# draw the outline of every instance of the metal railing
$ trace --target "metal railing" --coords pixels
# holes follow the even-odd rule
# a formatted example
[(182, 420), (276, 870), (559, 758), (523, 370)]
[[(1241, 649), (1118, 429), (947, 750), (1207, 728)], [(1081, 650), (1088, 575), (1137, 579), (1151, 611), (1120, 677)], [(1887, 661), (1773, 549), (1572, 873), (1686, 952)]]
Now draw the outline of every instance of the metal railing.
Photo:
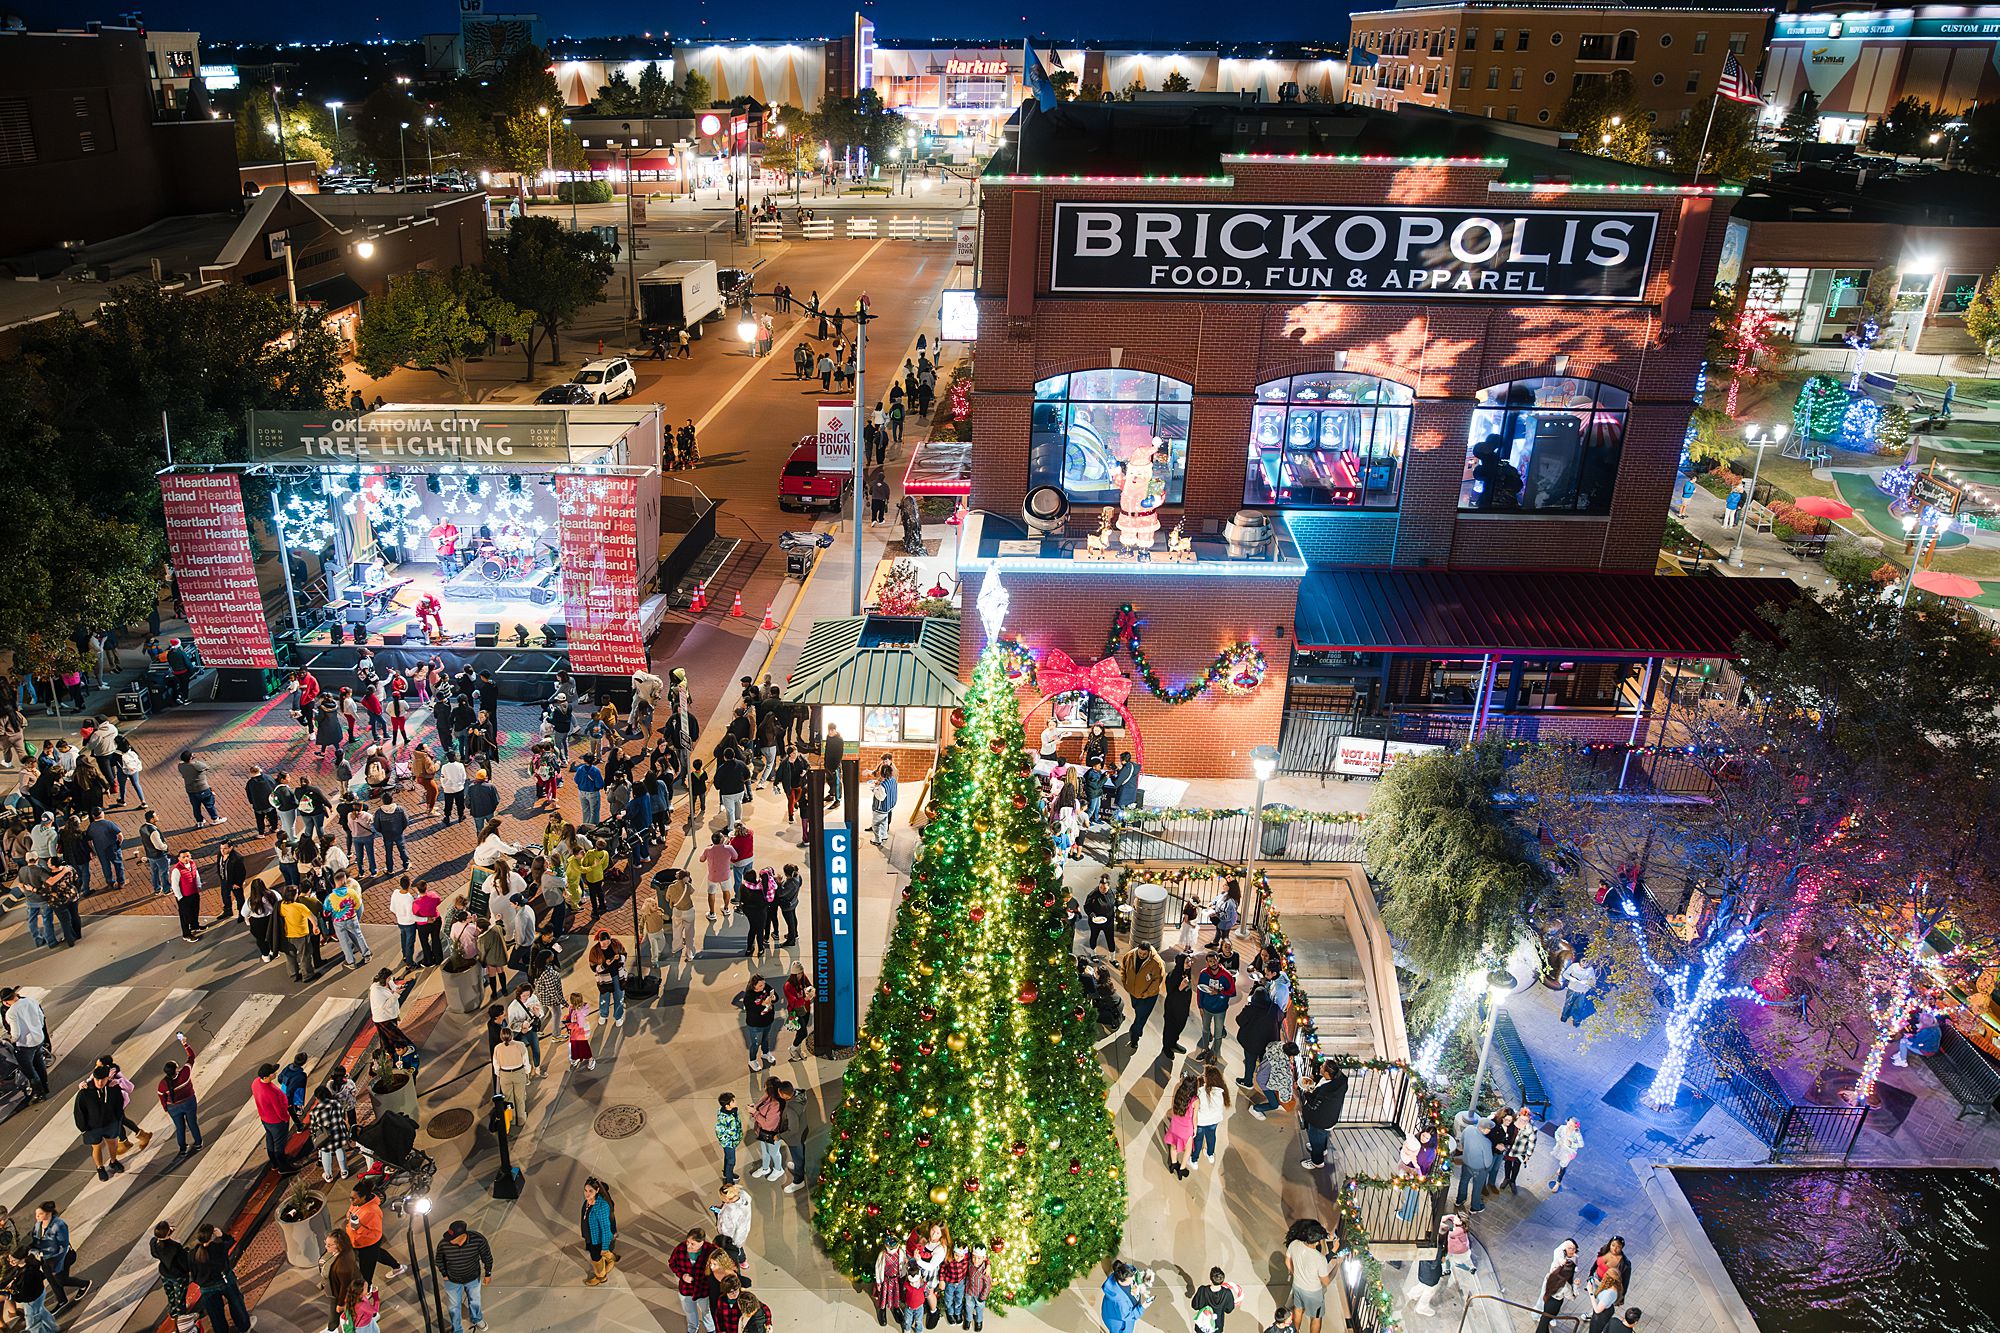
[(1766, 1145), (1773, 1160), (1799, 1156), (1846, 1158), (1851, 1152), (1870, 1109), (1866, 1105), (1830, 1106), (1797, 1103), (1786, 1093), (1743, 1036), (1725, 1029), (1704, 1033), (1690, 1050), (1683, 1080), (1697, 1098), (1714, 1101)]
[(1309, 818), (1258, 821), (1252, 811), (1241, 811), (1217, 818), (1179, 817), (1171, 808), (1139, 815), (1130, 822), (1114, 826), (1109, 835), (1109, 858), (1113, 863), (1139, 861), (1181, 861), (1240, 866), (1252, 859), (1253, 835), (1256, 839), (1255, 859), (1262, 862), (1360, 862), (1363, 858), (1360, 825), (1350, 822), (1337, 823)]
[[(1471, 1316), (1474, 1302), (1487, 1301), (1516, 1310), (1523, 1311), (1539, 1320), (1544, 1315), (1540, 1308), (1515, 1301), (1490, 1293), (1473, 1293), (1462, 1310), (1458, 1333), (1463, 1332)], [(1574, 1333), (1583, 1326), (1583, 1317), (1570, 1314), (1555, 1314), (1548, 1317), (1548, 1324), (1553, 1333)]]
[[(1351, 1199), (1370, 1244), (1422, 1244), (1436, 1239), (1438, 1220), (1445, 1211), (1447, 1188), (1429, 1190), (1356, 1184)], [(1413, 1073), (1404, 1066), (1384, 1068), (1358, 1067), (1347, 1069), (1348, 1082), (1335, 1132), (1343, 1128), (1384, 1129), (1406, 1137), (1417, 1128), (1420, 1115)]]

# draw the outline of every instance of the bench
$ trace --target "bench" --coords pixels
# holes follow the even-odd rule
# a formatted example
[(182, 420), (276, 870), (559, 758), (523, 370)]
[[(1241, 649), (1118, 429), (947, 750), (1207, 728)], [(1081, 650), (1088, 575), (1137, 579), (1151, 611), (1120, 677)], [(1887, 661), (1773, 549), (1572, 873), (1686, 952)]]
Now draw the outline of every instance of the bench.
[(1758, 502), (1752, 502), (1749, 506), (1749, 512), (1746, 520), (1752, 529), (1759, 532), (1768, 533), (1772, 530), (1775, 519), (1770, 509)]
[(1541, 1121), (1550, 1120), (1552, 1102), (1519, 1035), (1511, 1015), (1504, 1008), (1494, 1017), (1493, 1044), (1521, 1093), (1521, 1104), (1538, 1110)]
[(1989, 1119), (2000, 1106), (2000, 1067), (1950, 1025), (1941, 1023), (1941, 1040), (1939, 1052), (1925, 1061), (1926, 1067), (1961, 1105), (1956, 1120), (1974, 1113)]

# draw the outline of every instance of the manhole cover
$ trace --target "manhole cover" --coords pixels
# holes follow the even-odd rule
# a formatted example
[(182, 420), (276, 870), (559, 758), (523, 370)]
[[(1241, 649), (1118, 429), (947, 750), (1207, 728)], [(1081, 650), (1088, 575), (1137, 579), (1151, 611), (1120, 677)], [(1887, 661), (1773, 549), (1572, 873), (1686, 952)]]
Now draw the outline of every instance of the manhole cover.
[(426, 1127), (428, 1134), (435, 1139), (442, 1140), (457, 1137), (470, 1129), (474, 1122), (474, 1112), (461, 1108), (452, 1108), (440, 1112), (431, 1119)]
[(646, 1114), (640, 1107), (629, 1105), (621, 1105), (608, 1108), (599, 1114), (594, 1121), (593, 1129), (598, 1136), (610, 1140), (622, 1139), (637, 1134), (646, 1123)]

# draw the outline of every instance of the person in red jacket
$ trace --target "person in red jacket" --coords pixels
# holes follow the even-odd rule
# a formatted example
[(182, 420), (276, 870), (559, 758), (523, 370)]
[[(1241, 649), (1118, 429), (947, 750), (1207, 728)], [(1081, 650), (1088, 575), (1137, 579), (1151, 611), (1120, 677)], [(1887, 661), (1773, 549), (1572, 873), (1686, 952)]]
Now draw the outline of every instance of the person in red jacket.
[(286, 1093), (275, 1081), (280, 1067), (275, 1063), (262, 1064), (251, 1086), (252, 1099), (264, 1131), (268, 1162), (273, 1169), (282, 1170), (288, 1163), (288, 1148), (291, 1131), (290, 1105)]
[(197, 1105), (193, 1079), (194, 1050), (186, 1040), (184, 1033), (177, 1033), (176, 1037), (185, 1058), (183, 1062), (167, 1061), (163, 1067), (163, 1077), (157, 1085), (157, 1096), (173, 1124), (177, 1148), (176, 1163), (204, 1146), (201, 1130), (197, 1118)]
[(668, 1268), (678, 1279), (678, 1290), (689, 1333), (715, 1333), (715, 1324), (710, 1304), (711, 1286), (709, 1271), (709, 1257), (713, 1249), (701, 1227), (688, 1229), (682, 1243), (670, 1253)]

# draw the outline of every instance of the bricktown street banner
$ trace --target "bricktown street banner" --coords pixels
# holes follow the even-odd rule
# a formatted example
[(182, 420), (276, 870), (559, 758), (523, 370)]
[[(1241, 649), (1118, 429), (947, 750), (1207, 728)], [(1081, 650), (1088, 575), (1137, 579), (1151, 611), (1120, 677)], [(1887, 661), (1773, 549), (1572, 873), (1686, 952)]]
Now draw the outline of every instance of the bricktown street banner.
[(580, 675), (627, 675), (647, 664), (640, 636), (637, 549), (637, 477), (559, 475), (553, 478), (559, 513), (558, 531), (567, 639), (572, 670)]
[(234, 473), (170, 473), (160, 477), (166, 530), (178, 588), (193, 638), (206, 665), (221, 668), (273, 668), (277, 666), (252, 557), (239, 478)]

